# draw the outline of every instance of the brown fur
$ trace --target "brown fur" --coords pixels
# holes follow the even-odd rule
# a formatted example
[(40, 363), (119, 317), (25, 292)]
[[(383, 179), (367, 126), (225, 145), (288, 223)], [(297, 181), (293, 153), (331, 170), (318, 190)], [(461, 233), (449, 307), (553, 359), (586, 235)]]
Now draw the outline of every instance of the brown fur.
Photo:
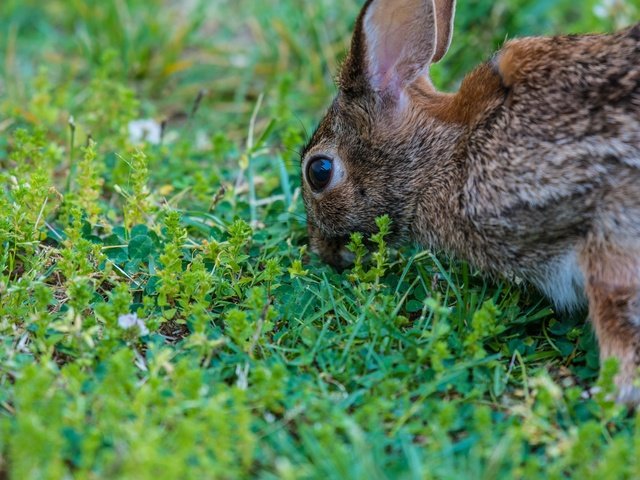
[(600, 344), (600, 356), (602, 360), (611, 357), (617, 357), (621, 366), (616, 380), (620, 390), (620, 400), (630, 403), (637, 403), (640, 398), (640, 392), (632, 386), (636, 376), (640, 358), (640, 241), (632, 240), (625, 246), (613, 244), (606, 240), (600, 240), (591, 236), (580, 251), (580, 262), (586, 277), (586, 287), (592, 323)]
[(418, 108), (430, 116), (442, 122), (470, 125), (495, 104), (503, 101), (507, 91), (502, 83), (500, 75), (488, 64), (484, 64), (465, 77), (458, 92), (454, 94), (445, 94), (435, 91), (427, 81), (423, 80), (413, 94)]
[[(402, 77), (409, 85), (399, 91), (372, 89), (368, 75), (367, 39), (363, 25), (366, 10), (380, 0), (368, 1), (357, 22), (351, 48), (340, 78), (340, 91), (303, 154), (305, 161), (317, 154), (341, 160), (346, 175), (341, 182), (326, 191), (314, 194), (303, 181), (303, 193), (308, 215), (311, 245), (325, 260), (339, 266), (345, 266), (344, 245), (351, 231), (374, 232), (376, 215), (389, 214), (393, 223), (393, 241), (412, 241), (448, 251), (487, 271), (529, 279), (561, 307), (571, 308), (588, 296), (591, 315), (604, 358), (613, 355), (621, 360), (621, 400), (637, 402), (640, 397), (631, 385), (638, 362), (640, 272), (638, 264), (640, 229), (640, 24), (615, 34), (512, 40), (490, 61), (469, 74), (456, 94), (437, 93), (426, 76)], [(408, 38), (406, 50), (420, 58), (419, 47), (425, 43)], [(428, 0), (387, 0), (418, 5)]]
[(552, 39), (538, 38), (525, 38), (511, 41), (505, 45), (494, 61), (497, 65), (501, 77), (505, 86), (510, 87), (519, 81), (525, 80), (529, 74), (537, 68), (543, 67), (545, 57), (555, 52)]

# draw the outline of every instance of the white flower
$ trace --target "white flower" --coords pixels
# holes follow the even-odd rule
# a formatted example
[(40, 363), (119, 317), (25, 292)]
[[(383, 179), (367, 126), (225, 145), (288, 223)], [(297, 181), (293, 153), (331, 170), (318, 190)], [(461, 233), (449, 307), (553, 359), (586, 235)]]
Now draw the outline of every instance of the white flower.
[(134, 314), (126, 314), (118, 316), (118, 324), (121, 328), (126, 329), (131, 329), (138, 326), (139, 334), (143, 336), (149, 334), (149, 330), (141, 319), (140, 319), (135, 312)]
[(160, 124), (154, 120), (150, 119), (140, 119), (129, 122), (128, 127), (130, 141), (137, 144), (145, 141), (151, 144), (158, 145), (161, 141), (161, 131), (162, 129)]

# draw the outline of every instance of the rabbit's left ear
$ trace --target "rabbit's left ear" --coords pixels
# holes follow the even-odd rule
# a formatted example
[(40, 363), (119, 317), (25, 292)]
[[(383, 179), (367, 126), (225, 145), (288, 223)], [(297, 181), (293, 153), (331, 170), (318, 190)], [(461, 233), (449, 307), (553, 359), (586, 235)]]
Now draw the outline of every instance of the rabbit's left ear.
[(421, 76), (426, 74), (431, 64), (441, 59), (447, 51), (450, 43), (455, 5), (455, 0), (370, 0), (365, 5), (357, 22), (351, 51), (347, 64), (351, 71), (345, 73), (353, 79), (363, 80), (373, 91), (398, 97), (401, 91)]
[(455, 10), (455, 0), (434, 0), (436, 19), (436, 50), (430, 63), (436, 63), (441, 60), (448, 50), (451, 40), (453, 29), (453, 25)]

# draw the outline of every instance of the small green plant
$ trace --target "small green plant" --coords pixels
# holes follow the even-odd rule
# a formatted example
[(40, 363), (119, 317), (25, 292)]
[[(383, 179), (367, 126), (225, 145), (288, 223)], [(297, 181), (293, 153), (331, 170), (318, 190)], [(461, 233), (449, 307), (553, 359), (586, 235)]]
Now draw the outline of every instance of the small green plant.
[(346, 248), (354, 254), (354, 264), (350, 278), (355, 281), (357, 280), (368, 283), (378, 284), (385, 273), (388, 265), (388, 252), (386, 242), (384, 238), (389, 234), (391, 221), (388, 214), (380, 217), (376, 218), (376, 224), (378, 228), (378, 232), (372, 235), (370, 239), (372, 245), (377, 248), (372, 253), (372, 265), (365, 271), (363, 264), (367, 250), (363, 243), (363, 237), (361, 233), (355, 233), (351, 234), (351, 240)]

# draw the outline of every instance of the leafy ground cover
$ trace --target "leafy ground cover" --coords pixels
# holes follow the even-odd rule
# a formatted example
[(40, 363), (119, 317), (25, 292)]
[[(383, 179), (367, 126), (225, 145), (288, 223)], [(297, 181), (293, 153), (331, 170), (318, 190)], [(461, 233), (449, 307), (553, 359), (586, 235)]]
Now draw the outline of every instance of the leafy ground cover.
[[(597, 349), (583, 313), (559, 316), (538, 295), (519, 283), (485, 279), (466, 264), (418, 248), (388, 249), (383, 237), (389, 223), (381, 218), (373, 255), (367, 257), (357, 236), (351, 244), (359, 256), (354, 268), (338, 274), (307, 252), (304, 213), (299, 196), (298, 151), (335, 90), (332, 82), (360, 2), (279, 0), (231, 1), (110, 0), (106, 2), (5, 0), (0, 5), (0, 391), (0, 478), (301, 478), (640, 478), (640, 419), (607, 401), (615, 365), (607, 365), (599, 380)], [(460, 3), (452, 51), (432, 75), (441, 88), (454, 89), (464, 73), (498, 47), (505, 37), (535, 33), (605, 31), (638, 19), (638, 6), (618, 1), (480, 0)], [(590, 397), (586, 388), (597, 381), (601, 391)]]

